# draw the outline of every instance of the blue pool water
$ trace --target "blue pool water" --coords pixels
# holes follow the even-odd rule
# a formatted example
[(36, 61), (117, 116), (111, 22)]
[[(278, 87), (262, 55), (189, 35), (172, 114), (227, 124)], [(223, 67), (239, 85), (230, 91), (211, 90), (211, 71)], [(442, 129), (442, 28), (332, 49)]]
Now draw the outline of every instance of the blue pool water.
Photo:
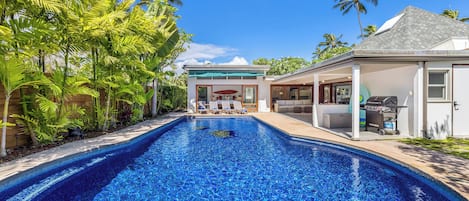
[[(16, 177), (2, 183), (0, 190), (0, 200), (174, 200), (439, 200), (462, 200), (462, 198), (422, 176), (391, 162), (360, 151), (323, 143), (291, 139), (284, 134), (252, 118), (199, 118), (195, 119), (183, 118), (177, 122), (127, 143), (76, 156)], [(231, 131), (232, 136), (216, 136), (213, 132), (220, 130)]]

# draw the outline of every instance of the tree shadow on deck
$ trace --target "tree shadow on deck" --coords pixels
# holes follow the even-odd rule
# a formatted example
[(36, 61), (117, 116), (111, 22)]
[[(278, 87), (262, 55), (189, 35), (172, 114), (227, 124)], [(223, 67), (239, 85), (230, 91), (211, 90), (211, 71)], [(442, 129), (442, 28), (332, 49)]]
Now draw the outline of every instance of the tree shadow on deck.
[(408, 145), (404, 144), (397, 147), (402, 150), (407, 155), (415, 157), (420, 162), (426, 164), (427, 167), (432, 168), (433, 171), (440, 175), (431, 175), (437, 178), (445, 179), (446, 183), (466, 194), (466, 196), (469, 195), (469, 160), (435, 151), (413, 145)]

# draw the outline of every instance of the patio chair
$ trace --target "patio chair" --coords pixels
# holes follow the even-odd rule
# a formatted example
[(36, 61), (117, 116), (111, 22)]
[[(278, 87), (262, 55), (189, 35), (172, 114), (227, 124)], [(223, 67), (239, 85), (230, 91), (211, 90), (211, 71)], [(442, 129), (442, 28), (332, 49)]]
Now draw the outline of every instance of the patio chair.
[(209, 104), (209, 111), (214, 114), (218, 114), (220, 111), (218, 108), (218, 103), (215, 101), (210, 101)]
[(205, 106), (204, 101), (198, 101), (198, 112), (202, 114), (206, 114), (207, 112), (207, 108)]
[(242, 109), (242, 105), (240, 101), (233, 101), (233, 103), (234, 111), (240, 114), (245, 114), (246, 112), (246, 111), (243, 107)]
[(222, 111), (226, 113), (232, 113), (233, 110), (231, 109), (230, 102), (228, 101), (223, 101), (221, 102), (222, 104)]

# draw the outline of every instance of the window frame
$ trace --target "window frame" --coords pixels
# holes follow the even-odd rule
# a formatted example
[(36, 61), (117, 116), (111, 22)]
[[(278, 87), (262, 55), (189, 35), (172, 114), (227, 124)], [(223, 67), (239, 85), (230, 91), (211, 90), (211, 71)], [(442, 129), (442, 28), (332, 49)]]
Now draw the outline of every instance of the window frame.
[[(427, 99), (430, 101), (449, 101), (450, 99), (450, 82), (449, 78), (450, 74), (449, 70), (429, 70), (427, 74)], [(443, 73), (444, 77), (444, 83), (442, 84), (431, 84), (430, 81), (430, 74), (434, 74), (437, 73)], [(430, 90), (432, 87), (439, 88), (443, 87), (443, 97), (430, 97)]]

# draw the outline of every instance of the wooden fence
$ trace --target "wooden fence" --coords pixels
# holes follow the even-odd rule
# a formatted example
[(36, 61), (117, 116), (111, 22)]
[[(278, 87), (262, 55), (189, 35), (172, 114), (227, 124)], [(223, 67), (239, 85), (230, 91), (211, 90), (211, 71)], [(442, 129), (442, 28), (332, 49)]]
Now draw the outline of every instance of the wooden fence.
[[(19, 125), (15, 126), (7, 127), (6, 142), (6, 148), (13, 148), (30, 144), (31, 142), (29, 134), (25, 133), (23, 128), (22, 129)], [(17, 114), (22, 114), (22, 109), (19, 90), (16, 90), (10, 100), (9, 109), (8, 115)], [(81, 107), (90, 109), (92, 106), (92, 100), (91, 96), (83, 95), (78, 95), (67, 101), (65, 104), (76, 104)], [(5, 101), (4, 90), (2, 86), (0, 86), (0, 103), (1, 111), (3, 111), (4, 103)], [(15, 118), (9, 117), (7, 122), (15, 123)], [(105, 93), (101, 93), (101, 103), (105, 103), (104, 94)], [(144, 111), (149, 112), (147, 104)]]
[[(31, 142), (29, 134), (24, 132), (24, 129), (17, 125), (15, 126), (7, 127), (6, 142), (6, 148), (13, 148), (31, 144)], [(8, 115), (17, 114), (22, 115), (21, 101), (19, 90), (16, 90), (10, 100)], [(64, 103), (67, 104), (75, 104), (79, 106), (88, 110), (92, 108), (92, 97), (85, 95), (78, 95)], [(5, 99), (4, 94), (4, 90), (2, 86), (0, 86), (0, 106), (3, 112), (3, 110)], [(144, 105), (144, 115), (151, 115), (151, 100), (148, 103)], [(100, 100), (101, 104), (104, 104), (106, 100), (104, 91), (100, 91)], [(8, 122), (15, 124), (15, 118), (9, 117)], [(163, 93), (162, 96), (174, 96), (174, 94), (167, 94)], [(145, 90), (150, 91), (154, 90), (151, 87), (147, 87)], [(185, 102), (178, 104), (186, 105)], [(123, 107), (120, 103), (118, 107)], [(165, 112), (163, 108), (161, 111)], [(182, 100), (186, 100), (184, 97)], [(172, 100), (177, 101), (178, 100)]]

